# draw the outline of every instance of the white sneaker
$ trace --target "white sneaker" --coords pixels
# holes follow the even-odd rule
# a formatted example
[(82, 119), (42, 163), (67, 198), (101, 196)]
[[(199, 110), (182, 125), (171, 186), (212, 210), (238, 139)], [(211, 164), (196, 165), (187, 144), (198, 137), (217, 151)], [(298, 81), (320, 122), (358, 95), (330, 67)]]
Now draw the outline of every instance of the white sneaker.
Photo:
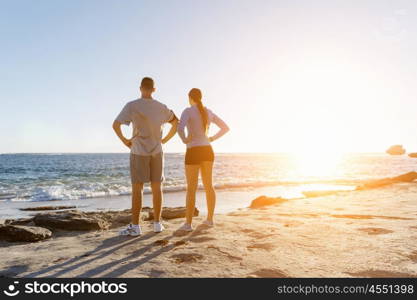
[(214, 226), (214, 222), (212, 221), (206, 220), (202, 223), (207, 226), (212, 227)]
[(155, 222), (153, 223), (154, 231), (155, 233), (159, 233), (163, 231), (165, 229), (162, 223), (160, 222)]
[(138, 236), (142, 234), (142, 231), (140, 225), (135, 225), (129, 224), (127, 227), (119, 232), (119, 235), (124, 236)]
[(177, 230), (180, 231), (184, 231), (189, 232), (193, 231), (193, 229), (191, 225), (186, 223), (185, 223)]

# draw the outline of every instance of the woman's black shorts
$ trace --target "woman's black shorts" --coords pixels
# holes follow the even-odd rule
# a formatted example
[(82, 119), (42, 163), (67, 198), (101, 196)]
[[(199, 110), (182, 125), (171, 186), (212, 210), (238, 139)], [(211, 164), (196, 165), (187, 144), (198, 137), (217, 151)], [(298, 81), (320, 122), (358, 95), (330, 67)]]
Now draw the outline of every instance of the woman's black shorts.
[(194, 165), (202, 163), (200, 162), (208, 161), (213, 162), (214, 160), (214, 154), (213, 150), (211, 146), (197, 146), (195, 147), (187, 148), (185, 158), (185, 164), (188, 165)]

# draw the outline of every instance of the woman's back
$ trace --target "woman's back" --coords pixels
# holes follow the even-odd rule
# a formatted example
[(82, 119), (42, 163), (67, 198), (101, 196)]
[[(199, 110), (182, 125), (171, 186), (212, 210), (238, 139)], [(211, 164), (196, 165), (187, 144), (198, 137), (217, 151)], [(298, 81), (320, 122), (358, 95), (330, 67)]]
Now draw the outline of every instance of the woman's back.
[[(227, 125), (209, 109), (205, 108), (202, 102), (202, 94), (201, 90), (197, 88), (192, 88), (188, 94), (191, 107), (184, 110), (181, 116), (177, 131), (182, 140), (187, 146), (184, 162), (185, 164), (185, 172), (187, 184), (186, 209), (186, 222), (180, 229), (188, 232), (193, 230), (191, 224), (195, 209), (195, 199), (199, 174), (201, 170), (202, 181), (206, 192), (207, 208), (207, 219), (204, 223), (208, 226), (213, 226), (213, 218), (216, 200), (214, 188), (212, 182), (212, 172), (214, 163), (215, 155), (210, 143), (225, 134), (229, 129)], [(211, 123), (215, 123), (220, 129), (214, 136), (208, 137), (209, 127)], [(185, 127), (187, 127), (187, 137), (185, 134)]]
[[(210, 140), (205, 131), (203, 125), (203, 121), (199, 109), (194, 105), (183, 110), (178, 128), (178, 132), (183, 142), (187, 144), (187, 148), (210, 145)], [(207, 114), (208, 127), (211, 123), (215, 123), (220, 129), (219, 133), (215, 135), (220, 136), (227, 132), (228, 128), (224, 121), (222, 120), (209, 109), (206, 108)], [(188, 135), (186, 138), (184, 130), (185, 126), (187, 129)], [(217, 139), (212, 137), (211, 139)]]

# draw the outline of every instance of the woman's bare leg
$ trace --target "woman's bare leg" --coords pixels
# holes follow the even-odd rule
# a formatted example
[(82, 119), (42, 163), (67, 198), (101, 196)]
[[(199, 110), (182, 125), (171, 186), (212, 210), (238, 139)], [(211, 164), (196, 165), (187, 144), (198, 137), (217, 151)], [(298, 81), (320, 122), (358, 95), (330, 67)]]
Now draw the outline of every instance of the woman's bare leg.
[(186, 223), (190, 225), (192, 224), (192, 219), (194, 215), (195, 205), (196, 192), (198, 185), (199, 165), (185, 165), (185, 169), (187, 185), (186, 200)]
[(216, 196), (215, 191), (213, 187), (212, 180), (212, 176), (213, 162), (206, 161), (201, 163), (201, 169), (202, 181), (205, 189), (207, 206), (208, 213), (207, 216), (207, 220), (213, 222), (213, 219), (216, 201)]

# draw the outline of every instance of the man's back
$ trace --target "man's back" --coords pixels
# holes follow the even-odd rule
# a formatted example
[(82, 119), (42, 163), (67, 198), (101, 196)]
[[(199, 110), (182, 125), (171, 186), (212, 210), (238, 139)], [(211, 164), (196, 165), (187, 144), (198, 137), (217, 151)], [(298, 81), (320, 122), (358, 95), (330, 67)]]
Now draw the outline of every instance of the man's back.
[[(113, 123), (113, 129), (123, 144), (131, 149), (130, 160), (130, 171), (132, 186), (132, 212), (131, 223), (125, 229), (120, 231), (120, 235), (136, 236), (141, 235), (142, 231), (139, 223), (142, 204), (143, 188), (145, 183), (151, 182), (154, 217), (154, 232), (161, 232), (164, 228), (161, 222), (162, 194), (161, 182), (163, 181), (163, 162), (162, 143), (168, 142), (176, 133), (178, 121), (173, 112), (163, 104), (153, 99), (152, 95), (155, 90), (153, 78), (148, 77), (144, 77), (141, 82), (140, 86), (141, 98), (127, 103), (116, 119)], [(133, 128), (134, 136), (130, 139), (125, 137), (121, 129), (122, 124), (128, 125), (133, 122)], [(171, 124), (171, 128), (166, 136), (162, 139), (162, 125), (168, 122)]]
[(173, 112), (167, 108), (167, 106), (154, 99), (148, 99), (140, 98), (126, 104), (122, 111), (116, 119), (118, 122), (128, 125), (133, 122), (133, 135), (131, 151), (132, 154), (145, 155), (153, 155), (162, 152), (161, 140), (162, 136), (162, 125), (170, 121), (174, 118)]

